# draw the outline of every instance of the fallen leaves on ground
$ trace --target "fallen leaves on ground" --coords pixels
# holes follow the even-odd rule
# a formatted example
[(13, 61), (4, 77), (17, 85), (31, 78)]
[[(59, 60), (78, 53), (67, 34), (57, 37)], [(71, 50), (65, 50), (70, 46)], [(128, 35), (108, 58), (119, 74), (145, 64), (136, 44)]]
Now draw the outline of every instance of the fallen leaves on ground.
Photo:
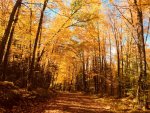
[[(11, 109), (3, 110), (5, 109), (0, 109), (2, 112), (3, 113), (7, 112), (7, 113), (11, 112), (9, 113), (117, 113), (125, 113), (129, 112), (134, 113), (144, 113), (144, 111), (134, 111), (134, 105), (133, 101), (129, 98), (117, 99), (108, 97), (100, 98), (98, 96), (94, 95), (88, 95), (81, 93), (73, 93), (61, 92), (59, 93), (58, 93), (57, 97), (53, 98), (45, 98), (29, 99), (25, 100), (21, 103), (17, 105), (14, 105)], [(145, 111), (146, 112), (148, 113), (150, 111)]]

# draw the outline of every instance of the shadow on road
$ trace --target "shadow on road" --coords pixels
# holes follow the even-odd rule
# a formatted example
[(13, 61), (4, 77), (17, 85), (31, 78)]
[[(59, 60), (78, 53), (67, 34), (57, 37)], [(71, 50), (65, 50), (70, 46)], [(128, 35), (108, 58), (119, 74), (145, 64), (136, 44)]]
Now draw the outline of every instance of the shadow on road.
[(73, 94), (67, 93), (69, 94), (60, 94), (60, 95), (57, 99), (52, 102), (48, 102), (47, 105), (43, 106), (44, 109), (43, 109), (42, 113), (115, 113), (111, 111), (109, 111), (107, 110), (102, 107), (96, 102), (95, 101), (93, 97), (88, 96), (81, 94)]

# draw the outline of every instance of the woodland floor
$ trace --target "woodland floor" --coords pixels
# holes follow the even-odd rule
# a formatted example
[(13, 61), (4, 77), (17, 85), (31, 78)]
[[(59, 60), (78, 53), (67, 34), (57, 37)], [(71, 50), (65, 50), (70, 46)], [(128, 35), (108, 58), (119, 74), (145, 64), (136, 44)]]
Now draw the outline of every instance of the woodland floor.
[[(28, 103), (16, 106), (14, 106), (10, 109), (4, 112), (9, 113), (117, 113), (125, 113), (129, 112), (136, 113), (146, 113), (142, 111), (133, 111), (133, 106), (132, 102), (127, 99), (119, 99), (107, 98), (99, 98), (98, 96), (92, 95), (88, 95), (81, 93), (72, 93), (62, 92), (58, 94), (57, 97), (52, 99), (36, 100), (29, 101)], [(150, 111), (145, 112), (148, 113), (150, 113)]]

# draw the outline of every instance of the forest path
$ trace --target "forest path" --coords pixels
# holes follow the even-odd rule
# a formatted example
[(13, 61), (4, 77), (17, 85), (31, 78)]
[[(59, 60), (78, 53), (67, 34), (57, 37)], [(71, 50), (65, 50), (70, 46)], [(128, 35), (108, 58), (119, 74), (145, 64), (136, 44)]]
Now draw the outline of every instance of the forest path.
[(80, 93), (59, 93), (59, 94), (56, 98), (52, 100), (48, 100), (46, 103), (42, 103), (36, 106), (33, 106), (32, 109), (29, 110), (30, 113), (112, 113), (114, 112), (110, 111), (111, 108), (109, 104), (110, 104), (110, 102), (106, 103), (106, 101), (100, 100), (99, 99), (99, 98), (95, 96), (87, 95)]
[(47, 100), (42, 99), (42, 101), (35, 100), (35, 102), (33, 101), (28, 102), (28, 104), (27, 105), (23, 104), (22, 107), (17, 107), (14, 106), (11, 112), (12, 113), (116, 113), (113, 111), (117, 111), (120, 113), (126, 113), (133, 108), (128, 100), (124, 100), (109, 98), (99, 98), (98, 96), (92, 95), (88, 95), (81, 93), (76, 93), (60, 92), (55, 98), (49, 99), (45, 99)]

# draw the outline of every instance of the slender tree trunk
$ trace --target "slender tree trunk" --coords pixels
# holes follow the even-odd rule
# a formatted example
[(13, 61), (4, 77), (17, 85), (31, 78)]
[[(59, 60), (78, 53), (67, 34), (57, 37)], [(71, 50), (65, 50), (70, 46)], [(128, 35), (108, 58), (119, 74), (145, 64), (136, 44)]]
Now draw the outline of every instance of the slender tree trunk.
[(82, 56), (83, 57), (82, 68), (83, 68), (82, 72), (83, 76), (83, 88), (86, 93), (87, 89), (87, 84), (86, 80), (85, 67), (85, 59), (84, 50)]
[(104, 88), (104, 92), (107, 93), (107, 80), (106, 82), (107, 77), (107, 73), (106, 70), (107, 72), (107, 67), (106, 54), (106, 38), (104, 34), (103, 40), (104, 44), (103, 47), (104, 51), (103, 49), (104, 54), (103, 52), (104, 60), (104, 69), (103, 67), (104, 71), (104, 76), (105, 80), (104, 78), (104, 85), (103, 83)]
[(117, 58), (117, 72), (118, 86), (118, 98), (121, 98), (122, 96), (122, 90), (121, 83), (120, 70), (120, 51), (119, 42), (117, 38), (117, 32), (116, 30), (114, 35), (116, 44)]
[(122, 86), (121, 84), (122, 88), (121, 86), (122, 90), (121, 88), (122, 92), (122, 96), (124, 96), (124, 65), (123, 61), (124, 63), (123, 56), (123, 45), (121, 43), (121, 78), (122, 84), (121, 82)]
[[(93, 63), (93, 70), (95, 74), (96, 72), (96, 70), (98, 66), (97, 65), (97, 59), (96, 48), (94, 46), (94, 50)], [(93, 79), (94, 81), (95, 93), (98, 93), (99, 89), (98, 82), (98, 75), (94, 75)], [(95, 42), (95, 41), (94, 40), (94, 42)]]
[(119, 45), (117, 45), (117, 73), (118, 77), (117, 75), (118, 79), (117, 77), (118, 81), (118, 97), (121, 98), (122, 96), (122, 90), (121, 83), (120, 70), (120, 56), (119, 58), (120, 54), (119, 49)]
[[(30, 42), (29, 46), (30, 52), (29, 60), (28, 63), (29, 61), (28, 67), (29, 69), (31, 64), (32, 52), (31, 53), (32, 49), (32, 6), (31, 4), (30, 15), (30, 24), (29, 22), (30, 26), (30, 30), (29, 28), (30, 36)], [(32, 3), (32, 0), (31, 1)]]
[(49, 0), (45, 0), (44, 2), (43, 9), (42, 9), (40, 18), (38, 27), (36, 36), (34, 44), (33, 52), (32, 57), (30, 68), (30, 69), (28, 77), (28, 84), (27, 85), (29, 90), (31, 89), (29, 88), (32, 83), (32, 76), (34, 69), (35, 59), (37, 47), (39, 38), (39, 33), (40, 35), (43, 20), (44, 14), (44, 12), (46, 8), (48, 1)]
[(113, 81), (112, 68), (112, 52), (111, 54), (112, 50), (112, 43), (111, 42), (110, 35), (109, 33), (109, 37), (110, 51), (110, 73), (111, 83), (110, 90), (110, 94), (112, 97), (114, 93), (113, 86)]
[(103, 66), (103, 58), (101, 58), (102, 54), (101, 56), (101, 48), (100, 37), (99, 28), (99, 24), (98, 27), (98, 51), (99, 61), (98, 59), (99, 65), (98, 71), (97, 82), (98, 87), (97, 85), (97, 87), (98, 93), (100, 89), (102, 95), (103, 97), (103, 78), (101, 76), (102, 66), (103, 68), (102, 64)]

